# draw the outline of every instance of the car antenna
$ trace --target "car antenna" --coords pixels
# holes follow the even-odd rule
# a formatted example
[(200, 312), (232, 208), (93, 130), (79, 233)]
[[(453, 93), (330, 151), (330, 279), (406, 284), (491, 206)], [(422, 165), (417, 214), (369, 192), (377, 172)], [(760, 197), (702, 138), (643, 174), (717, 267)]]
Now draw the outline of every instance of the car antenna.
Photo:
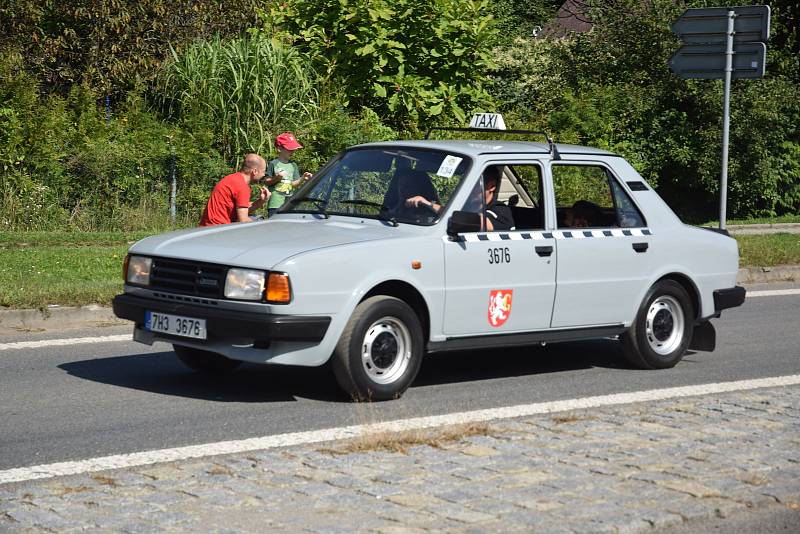
[(556, 145), (554, 141), (551, 136), (550, 138), (548, 135), (547, 140), (550, 150), (551, 156), (553, 160), (561, 160), (561, 157)]

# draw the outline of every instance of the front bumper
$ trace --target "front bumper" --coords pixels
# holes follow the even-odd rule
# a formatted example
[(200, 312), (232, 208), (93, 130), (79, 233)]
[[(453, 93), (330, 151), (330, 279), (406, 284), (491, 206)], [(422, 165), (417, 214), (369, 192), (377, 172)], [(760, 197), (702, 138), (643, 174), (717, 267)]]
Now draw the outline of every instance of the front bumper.
[(741, 306), (744, 302), (746, 294), (746, 289), (740, 286), (735, 286), (737, 287), (715, 290), (713, 293), (715, 311), (715, 315), (719, 316), (720, 312), (725, 309)]
[(278, 341), (320, 342), (326, 333), (332, 318), (325, 316), (302, 316), (267, 314), (260, 314), (213, 308), (184, 303), (163, 301), (122, 294), (113, 298), (113, 311), (117, 317), (133, 321), (140, 326), (144, 324), (146, 311), (160, 312), (207, 320), (206, 324), (209, 340), (236, 339), (248, 339), (257, 344)]

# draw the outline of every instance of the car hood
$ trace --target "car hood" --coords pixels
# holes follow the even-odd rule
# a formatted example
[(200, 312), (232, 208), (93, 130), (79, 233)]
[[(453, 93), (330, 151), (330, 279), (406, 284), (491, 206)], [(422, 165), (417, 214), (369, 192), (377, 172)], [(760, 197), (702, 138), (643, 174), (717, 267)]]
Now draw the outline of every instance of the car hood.
[(131, 253), (172, 258), (191, 259), (206, 262), (264, 269), (268, 269), (294, 255), (311, 250), (379, 239), (399, 237), (407, 233), (407, 228), (386, 226), (370, 221), (362, 223), (360, 219), (343, 220), (339, 218), (323, 219), (295, 219), (282, 217), (267, 221), (241, 224), (233, 224), (179, 231), (151, 237), (139, 241), (130, 249)]

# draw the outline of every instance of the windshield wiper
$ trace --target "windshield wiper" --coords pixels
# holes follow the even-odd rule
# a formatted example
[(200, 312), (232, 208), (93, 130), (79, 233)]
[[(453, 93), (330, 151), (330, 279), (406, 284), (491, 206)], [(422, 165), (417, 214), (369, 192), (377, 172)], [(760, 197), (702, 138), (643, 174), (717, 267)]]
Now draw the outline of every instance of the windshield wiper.
[(323, 218), (328, 219), (329, 216), (326, 210), (327, 202), (326, 200), (314, 197), (309, 197), (305, 196), (297, 198), (293, 197), (289, 201), (293, 206), (300, 202), (306, 202), (304, 201), (312, 202), (315, 206), (319, 214), (323, 216)]
[(376, 203), (375, 202), (359, 199), (355, 199), (351, 200), (344, 200), (339, 203), (344, 204), (360, 205), (374, 207), (379, 209), (378, 215), (379, 219), (390, 223), (394, 227), (398, 227), (398, 222), (394, 216), (387, 216), (387, 208), (385, 205)]

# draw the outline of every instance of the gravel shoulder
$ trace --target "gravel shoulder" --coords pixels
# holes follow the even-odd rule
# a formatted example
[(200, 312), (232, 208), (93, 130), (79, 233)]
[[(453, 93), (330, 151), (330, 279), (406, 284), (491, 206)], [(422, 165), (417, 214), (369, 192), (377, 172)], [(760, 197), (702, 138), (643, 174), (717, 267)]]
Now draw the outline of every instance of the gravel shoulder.
[(89, 529), (131, 532), (204, 530), (216, 532), (276, 531), (281, 532), (485, 532), (644, 532), (701, 525), (711, 532), (722, 518), (745, 523), (756, 513), (775, 519), (777, 525), (796, 524), (800, 502), (800, 385), (566, 412), (491, 422), (483, 432), (447, 441), (416, 444), (399, 451), (356, 446), (346, 441), (254, 452), (0, 486), (0, 531), (70, 530)]

